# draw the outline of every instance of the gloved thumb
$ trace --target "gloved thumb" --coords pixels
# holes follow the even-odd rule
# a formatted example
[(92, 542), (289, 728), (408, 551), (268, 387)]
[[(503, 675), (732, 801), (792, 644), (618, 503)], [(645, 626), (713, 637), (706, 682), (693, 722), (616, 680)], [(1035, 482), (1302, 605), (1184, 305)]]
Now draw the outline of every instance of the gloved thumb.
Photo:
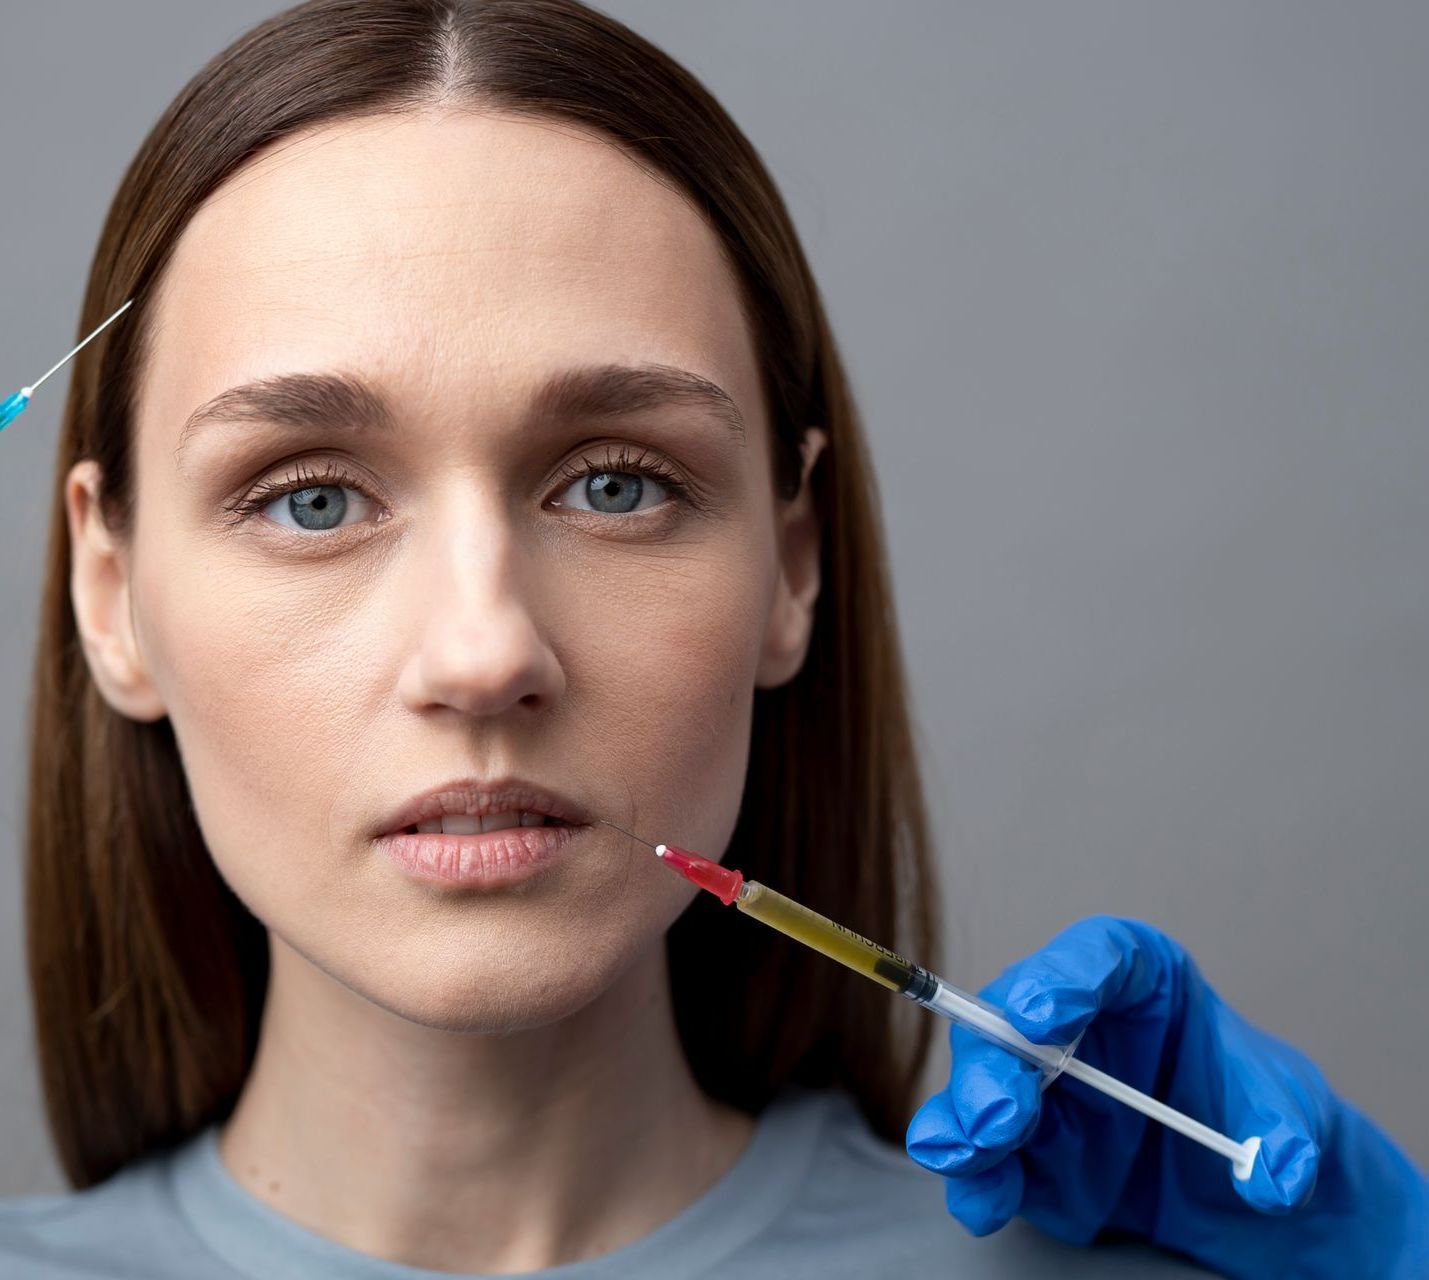
[(1312, 1195), (1317, 1180), (1322, 1150), (1305, 1129), (1283, 1118), (1277, 1118), (1262, 1133), (1262, 1140), (1249, 1179), (1234, 1181), (1234, 1186), (1245, 1201), (1259, 1211), (1274, 1215), (1286, 1214), (1302, 1206)]
[(1321, 1163), (1322, 1148), (1329, 1136), (1334, 1103), (1328, 1084), (1315, 1064), (1293, 1047), (1251, 1025), (1207, 988), (1202, 995), (1224, 1058), (1224, 1097), (1228, 1131), (1241, 1140), (1258, 1133), (1262, 1140), (1248, 1180), (1231, 1179), (1237, 1192), (1250, 1206), (1266, 1214), (1284, 1215), (1304, 1205), (1314, 1191)]

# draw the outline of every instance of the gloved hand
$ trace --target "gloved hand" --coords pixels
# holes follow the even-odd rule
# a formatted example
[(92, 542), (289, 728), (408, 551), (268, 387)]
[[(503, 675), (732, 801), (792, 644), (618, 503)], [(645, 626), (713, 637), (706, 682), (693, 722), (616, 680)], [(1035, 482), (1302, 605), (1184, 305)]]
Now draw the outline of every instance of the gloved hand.
[(1127, 1234), (1178, 1251), (1230, 1277), (1374, 1277), (1379, 1280), (1429, 1276), (1429, 1183), (1392, 1141), (1356, 1108), (1335, 1096), (1320, 1071), (1299, 1050), (1253, 1027), (1217, 996), (1181, 944), (1144, 922), (1097, 915), (1068, 927), (1039, 952), (1012, 966), (980, 992), (1030, 1040), (1066, 1044), (1087, 1028), (1076, 1056), (1236, 1139), (1263, 1136), (1251, 1178), (1235, 1181), (1230, 1161), (1065, 1074), (1040, 1091), (1041, 1070), (958, 1025), (950, 1028), (954, 1060), (949, 1086), (922, 1105), (907, 1130), (907, 1151), (915, 1161), (945, 1176), (947, 1209), (976, 1236), (994, 1231), (1019, 1214), (1047, 1233), (1077, 1245)]

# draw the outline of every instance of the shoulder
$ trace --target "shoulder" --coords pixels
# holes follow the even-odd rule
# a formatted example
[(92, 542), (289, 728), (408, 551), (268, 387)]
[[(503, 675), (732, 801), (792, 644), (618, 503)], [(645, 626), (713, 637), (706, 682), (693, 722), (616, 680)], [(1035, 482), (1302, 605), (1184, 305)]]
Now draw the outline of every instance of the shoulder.
[(818, 1114), (807, 1166), (795, 1192), (758, 1244), (773, 1264), (768, 1274), (793, 1277), (898, 1276), (903, 1280), (1056, 1276), (1061, 1280), (1089, 1277), (1199, 1276), (1209, 1274), (1167, 1252), (1139, 1245), (1087, 1249), (1064, 1244), (1018, 1219), (985, 1238), (974, 1237), (946, 1211), (942, 1178), (914, 1163), (901, 1146), (885, 1142), (874, 1133), (851, 1098), (833, 1091), (810, 1091), (787, 1098), (782, 1104)]
[(168, 1185), (169, 1154), (163, 1153), (137, 1161), (101, 1183), (79, 1192), (0, 1198), (0, 1280), (106, 1280), (118, 1276), (143, 1275), (152, 1280), (233, 1280), (228, 1270), (215, 1270), (212, 1255), (205, 1252), (178, 1212)]

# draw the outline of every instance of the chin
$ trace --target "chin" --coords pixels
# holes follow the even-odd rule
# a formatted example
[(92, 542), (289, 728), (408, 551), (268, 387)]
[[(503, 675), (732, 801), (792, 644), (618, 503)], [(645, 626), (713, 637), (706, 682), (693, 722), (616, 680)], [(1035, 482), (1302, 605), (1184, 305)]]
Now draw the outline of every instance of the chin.
[(568, 960), (547, 954), (536, 960), (511, 952), (496, 958), (479, 950), (459, 962), (446, 956), (434, 966), (429, 958), (377, 972), (369, 970), (338, 979), (374, 1004), (407, 1021), (437, 1030), (478, 1034), (512, 1033), (548, 1025), (573, 1015), (599, 997), (619, 976), (619, 963), (595, 964), (590, 957), (575, 956)]

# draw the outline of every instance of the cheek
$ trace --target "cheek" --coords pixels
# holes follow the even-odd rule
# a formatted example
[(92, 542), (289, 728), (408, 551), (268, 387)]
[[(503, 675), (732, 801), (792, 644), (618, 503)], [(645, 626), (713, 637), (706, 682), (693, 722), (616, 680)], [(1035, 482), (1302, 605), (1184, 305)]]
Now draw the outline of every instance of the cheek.
[(569, 711), (580, 718), (580, 731), (605, 758), (614, 784), (610, 800), (641, 826), (631, 828), (651, 838), (705, 846), (715, 857), (732, 829), (742, 791), (747, 760), (752, 691), (771, 587), (761, 560), (746, 546), (740, 554), (670, 559), (656, 575), (640, 575), (618, 599), (618, 607), (585, 608), (585, 617), (603, 619), (573, 634), (567, 661)]
[(309, 588), (298, 573), (250, 570), (200, 549), (161, 566), (136, 580), (136, 614), (143, 617), (146, 651), (169, 712), (200, 826), (221, 871), (244, 897), (244, 879), (266, 877), (267, 864), (283, 862), (285, 876), (301, 876), (304, 860), (292, 857), (292, 848), (325, 840), (329, 807), (370, 741), (374, 711), (370, 694), (354, 674), (378, 670), (367, 633), (352, 627), (354, 603), (332, 590)]

